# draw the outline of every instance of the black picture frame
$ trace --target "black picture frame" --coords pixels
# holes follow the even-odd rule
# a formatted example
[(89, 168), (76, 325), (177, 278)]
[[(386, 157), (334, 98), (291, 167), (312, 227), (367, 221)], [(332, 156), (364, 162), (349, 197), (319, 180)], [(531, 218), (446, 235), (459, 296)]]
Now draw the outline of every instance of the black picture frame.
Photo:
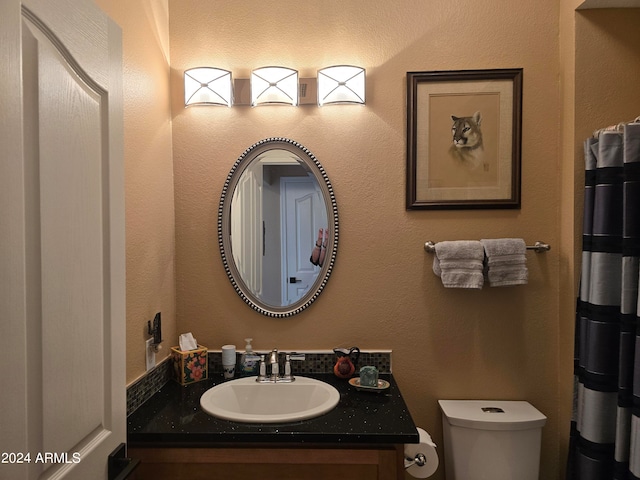
[[(416, 72), (407, 72), (407, 158), (406, 209), (521, 209), (521, 145), (523, 68), (506, 69)], [(458, 146), (454, 146), (454, 124), (459, 127), (455, 131), (460, 139)]]

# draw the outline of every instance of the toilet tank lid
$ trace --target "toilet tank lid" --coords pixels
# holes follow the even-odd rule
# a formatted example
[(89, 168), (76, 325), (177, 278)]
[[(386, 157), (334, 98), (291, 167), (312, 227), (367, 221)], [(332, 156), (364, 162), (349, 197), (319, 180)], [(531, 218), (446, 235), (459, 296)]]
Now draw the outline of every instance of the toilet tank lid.
[(542, 427), (546, 422), (546, 417), (528, 402), (524, 401), (496, 401), (474, 400), (439, 400), (438, 402), (445, 418), (449, 424), (463, 427), (487, 430), (522, 430)]

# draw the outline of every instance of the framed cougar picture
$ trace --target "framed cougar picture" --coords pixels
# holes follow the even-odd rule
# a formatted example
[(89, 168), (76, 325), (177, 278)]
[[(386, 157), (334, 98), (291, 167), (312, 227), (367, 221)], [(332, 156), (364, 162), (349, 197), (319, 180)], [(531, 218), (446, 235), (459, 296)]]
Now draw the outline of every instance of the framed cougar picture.
[(468, 209), (491, 208), (520, 209), (521, 122), (523, 69), (415, 72), (407, 72), (407, 186), (406, 209)]

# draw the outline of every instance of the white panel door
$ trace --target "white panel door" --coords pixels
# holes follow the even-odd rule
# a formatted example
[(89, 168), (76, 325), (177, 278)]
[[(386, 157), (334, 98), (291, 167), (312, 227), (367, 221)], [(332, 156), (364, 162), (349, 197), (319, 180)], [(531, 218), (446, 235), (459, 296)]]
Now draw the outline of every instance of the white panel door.
[(120, 29), (89, 0), (3, 0), (0, 4), (0, 139), (2, 160), (0, 167), (0, 319), (2, 323), (0, 385), (0, 451), (15, 454), (0, 465), (0, 479), (107, 479), (107, 455), (126, 439), (125, 359), (124, 194), (122, 148), (122, 59)]
[(306, 177), (282, 177), (281, 182), (282, 215), (283, 263), (283, 305), (289, 305), (297, 301), (306, 293), (317, 278), (320, 268), (311, 263), (310, 258), (316, 239), (317, 228), (326, 228), (326, 218), (322, 219), (316, 213), (324, 207), (320, 202), (316, 187), (317, 183), (314, 179)]
[(246, 286), (258, 298), (262, 297), (263, 226), (262, 219), (262, 166), (258, 163), (251, 166), (244, 171), (234, 191), (232, 203), (231, 232), (232, 254), (240, 275)]

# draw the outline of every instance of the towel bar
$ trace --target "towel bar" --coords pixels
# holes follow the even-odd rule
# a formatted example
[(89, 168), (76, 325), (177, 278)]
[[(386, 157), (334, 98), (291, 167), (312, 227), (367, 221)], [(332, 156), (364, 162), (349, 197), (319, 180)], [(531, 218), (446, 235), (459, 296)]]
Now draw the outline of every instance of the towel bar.
[[(537, 253), (543, 253), (549, 251), (552, 247), (548, 244), (540, 241), (536, 241), (534, 245), (527, 245), (526, 248), (528, 250), (533, 250)], [(435, 243), (431, 241), (427, 241), (424, 245), (425, 251), (429, 253), (435, 253)]]

